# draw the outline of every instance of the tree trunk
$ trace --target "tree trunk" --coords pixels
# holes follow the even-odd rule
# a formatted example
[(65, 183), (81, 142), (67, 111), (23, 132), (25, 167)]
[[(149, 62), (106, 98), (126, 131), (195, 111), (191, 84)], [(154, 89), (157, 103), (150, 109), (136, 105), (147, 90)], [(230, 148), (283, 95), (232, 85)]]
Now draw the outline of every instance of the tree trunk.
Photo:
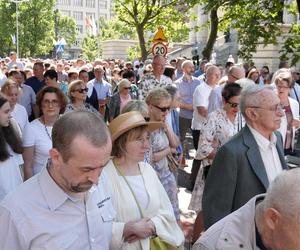
[(217, 8), (210, 10), (210, 31), (208, 40), (206, 45), (202, 52), (203, 58), (209, 60), (211, 60), (210, 59), (217, 36), (218, 28), (219, 21), (217, 13)]
[(145, 42), (144, 31), (144, 27), (141, 25), (137, 25), (136, 28), (138, 36), (140, 49), (141, 51), (141, 60), (144, 61), (146, 60), (148, 55)]

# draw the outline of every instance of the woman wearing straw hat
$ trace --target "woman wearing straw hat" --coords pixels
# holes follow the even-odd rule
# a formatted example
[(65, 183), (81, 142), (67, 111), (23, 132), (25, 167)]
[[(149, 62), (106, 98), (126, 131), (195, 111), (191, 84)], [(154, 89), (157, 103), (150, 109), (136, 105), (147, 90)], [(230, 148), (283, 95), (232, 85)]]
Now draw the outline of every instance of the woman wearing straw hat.
[(133, 250), (137, 249), (150, 250), (150, 236), (157, 235), (163, 240), (175, 246), (180, 246), (184, 240), (183, 234), (176, 221), (171, 204), (165, 191), (152, 167), (143, 161), (145, 152), (149, 150), (149, 132), (156, 130), (163, 125), (158, 122), (146, 122), (143, 116), (138, 111), (132, 111), (120, 115), (115, 119), (111, 121), (109, 128), (111, 133), (114, 146), (112, 152), (113, 158), (103, 170), (110, 180), (112, 193), (112, 202), (117, 213), (115, 219), (113, 226), (113, 239), (112, 244), (114, 248)]

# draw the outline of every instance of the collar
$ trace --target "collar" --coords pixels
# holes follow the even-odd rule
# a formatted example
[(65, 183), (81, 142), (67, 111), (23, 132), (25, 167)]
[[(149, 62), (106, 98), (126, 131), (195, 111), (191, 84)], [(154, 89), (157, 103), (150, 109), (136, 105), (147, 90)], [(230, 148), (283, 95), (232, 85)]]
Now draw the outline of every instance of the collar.
[(191, 80), (188, 80), (185, 76), (184, 74), (182, 78), (183, 80), (184, 81), (190, 83), (194, 81), (196, 79), (194, 78), (196, 77), (192, 76)]
[(262, 148), (265, 152), (269, 148), (273, 146), (277, 147), (276, 146), (277, 138), (275, 134), (273, 133), (272, 132), (271, 139), (271, 140), (266, 139), (266, 138), (253, 128), (248, 124), (247, 125), (249, 128), (255, 139), (255, 140), (260, 148)]
[(50, 209), (53, 211), (55, 210), (63, 204), (69, 197), (56, 183), (52, 178), (49, 173), (48, 170), (48, 166), (50, 165), (50, 161), (48, 161), (47, 165), (41, 172), (38, 177), (38, 182), (40, 186), (45, 199)]

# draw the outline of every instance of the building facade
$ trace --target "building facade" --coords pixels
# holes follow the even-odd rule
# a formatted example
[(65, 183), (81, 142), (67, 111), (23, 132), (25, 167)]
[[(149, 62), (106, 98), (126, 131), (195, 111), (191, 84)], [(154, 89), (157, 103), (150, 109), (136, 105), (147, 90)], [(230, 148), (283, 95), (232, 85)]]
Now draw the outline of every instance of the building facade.
[[(74, 44), (72, 44), (70, 48), (66, 48), (65, 54), (67, 54), (72, 58), (76, 58), (80, 56), (81, 52), (80, 46), (83, 39), (87, 34), (89, 32), (97, 32), (98, 28), (97, 23), (100, 17), (105, 18), (103, 19), (107, 20), (111, 19), (112, 15), (112, 0), (57, 0), (56, 9), (63, 15), (69, 16), (74, 18), (77, 26), (78, 36)], [(89, 30), (89, 25), (94, 25), (94, 31)], [(69, 47), (69, 45), (65, 47)]]

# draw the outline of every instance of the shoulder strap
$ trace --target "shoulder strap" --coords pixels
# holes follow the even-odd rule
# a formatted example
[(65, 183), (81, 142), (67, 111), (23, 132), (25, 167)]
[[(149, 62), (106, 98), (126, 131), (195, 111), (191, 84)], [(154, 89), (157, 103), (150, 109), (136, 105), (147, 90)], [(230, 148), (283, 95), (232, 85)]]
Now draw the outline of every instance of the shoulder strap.
[(139, 202), (138, 202), (133, 190), (128, 181), (124, 175), (121, 170), (116, 163), (114, 159), (113, 161), (114, 165), (118, 173), (122, 176), (129, 188), (133, 196), (138, 207), (139, 211), (141, 215), (141, 217), (144, 217), (142, 210), (140, 206)]

